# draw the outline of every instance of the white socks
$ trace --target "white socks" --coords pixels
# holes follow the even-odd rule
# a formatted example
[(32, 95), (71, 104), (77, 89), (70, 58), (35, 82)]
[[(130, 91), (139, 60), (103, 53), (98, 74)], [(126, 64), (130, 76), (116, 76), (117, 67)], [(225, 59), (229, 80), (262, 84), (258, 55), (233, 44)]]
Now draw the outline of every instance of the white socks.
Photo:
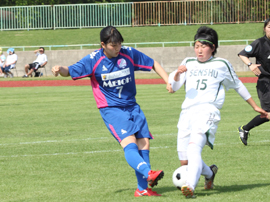
[(187, 184), (194, 190), (197, 184), (202, 173), (203, 166), (202, 161), (201, 154), (202, 148), (199, 146), (193, 143), (192, 143), (188, 145), (187, 153), (188, 159), (188, 171)]
[(209, 179), (212, 177), (213, 173), (209, 166), (206, 165), (202, 159), (202, 164), (203, 166), (201, 175), (205, 176), (208, 180)]

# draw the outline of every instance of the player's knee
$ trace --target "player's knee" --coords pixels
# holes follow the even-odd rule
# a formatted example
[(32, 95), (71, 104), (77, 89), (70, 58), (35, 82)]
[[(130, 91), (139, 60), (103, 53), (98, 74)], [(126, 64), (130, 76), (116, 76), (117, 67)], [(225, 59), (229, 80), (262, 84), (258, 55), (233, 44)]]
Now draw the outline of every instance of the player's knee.
[(149, 150), (150, 146), (150, 142), (148, 138), (139, 138), (141, 139), (137, 139), (137, 144), (139, 148), (139, 150)]

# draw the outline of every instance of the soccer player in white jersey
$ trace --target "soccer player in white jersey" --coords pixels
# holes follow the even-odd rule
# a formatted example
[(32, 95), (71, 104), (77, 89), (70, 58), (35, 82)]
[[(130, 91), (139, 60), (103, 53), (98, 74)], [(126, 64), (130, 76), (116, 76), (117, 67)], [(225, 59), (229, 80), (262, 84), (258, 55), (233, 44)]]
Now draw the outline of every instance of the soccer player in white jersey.
[(206, 144), (213, 149), (214, 140), (220, 118), (220, 110), (224, 102), (225, 96), (225, 91), (232, 88), (256, 111), (260, 113), (262, 117), (268, 116), (264, 110), (257, 106), (246, 88), (236, 75), (232, 66), (226, 59), (214, 57), (218, 46), (218, 35), (214, 29), (204, 26), (198, 29), (194, 39), (194, 50), (197, 57), (189, 57), (184, 59), (178, 69), (173, 72), (169, 75), (169, 82), (168, 86), (174, 92), (178, 90), (182, 85), (185, 85), (186, 96), (182, 105), (182, 109), (178, 124), (177, 150), (181, 165), (188, 165), (188, 169), (187, 184), (182, 187), (182, 193), (188, 198), (196, 197), (194, 191), (201, 175), (205, 176), (205, 189), (212, 189), (214, 179), (218, 169), (216, 165), (207, 166), (202, 159), (201, 154), (203, 148)]
[(137, 179), (137, 188), (134, 194), (135, 197), (146, 196), (162, 196), (148, 187), (148, 183), (152, 187), (156, 185), (158, 181), (163, 177), (164, 173), (162, 170), (156, 171), (151, 170), (149, 155), (150, 144), (149, 139), (154, 139), (149, 131), (147, 122), (144, 114), (135, 100), (136, 90), (134, 71), (149, 71), (152, 69), (163, 78), (166, 84), (168, 83), (168, 75), (159, 64), (151, 58), (133, 48), (122, 46), (123, 38), (119, 31), (115, 27), (109, 26), (101, 30), (100, 34), (101, 48), (84, 57), (78, 62), (68, 67), (58, 65), (53, 67), (52, 71), (55, 76), (59, 74), (63, 76), (71, 76), (74, 80), (87, 77), (90, 77), (94, 96), (101, 115), (105, 124), (112, 135), (120, 144), (124, 151), (126, 160), (130, 166), (134, 169)]

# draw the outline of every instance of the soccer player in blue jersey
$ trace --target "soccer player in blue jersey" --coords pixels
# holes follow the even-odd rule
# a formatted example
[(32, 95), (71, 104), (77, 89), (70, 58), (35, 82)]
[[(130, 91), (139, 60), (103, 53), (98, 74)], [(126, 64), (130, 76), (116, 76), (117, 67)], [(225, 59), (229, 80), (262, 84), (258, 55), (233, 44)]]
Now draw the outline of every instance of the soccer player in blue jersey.
[(149, 152), (150, 146), (149, 139), (154, 139), (149, 131), (147, 121), (144, 114), (135, 100), (136, 90), (134, 71), (149, 71), (152, 69), (163, 78), (167, 85), (169, 77), (160, 64), (144, 54), (130, 47), (126, 47), (121, 45), (124, 40), (120, 32), (114, 26), (107, 26), (101, 30), (100, 34), (101, 48), (84, 57), (78, 62), (70, 66), (54, 66), (52, 69), (53, 74), (56, 76), (60, 75), (66, 77), (71, 76), (73, 80), (90, 77), (94, 96), (101, 115), (106, 126), (113, 136), (120, 144), (124, 150), (126, 161), (135, 171), (137, 179), (137, 189), (134, 194), (135, 197), (144, 196), (162, 196), (148, 187), (148, 183), (152, 187), (158, 184), (158, 180), (163, 179), (164, 173), (162, 170), (152, 171), (149, 159)]

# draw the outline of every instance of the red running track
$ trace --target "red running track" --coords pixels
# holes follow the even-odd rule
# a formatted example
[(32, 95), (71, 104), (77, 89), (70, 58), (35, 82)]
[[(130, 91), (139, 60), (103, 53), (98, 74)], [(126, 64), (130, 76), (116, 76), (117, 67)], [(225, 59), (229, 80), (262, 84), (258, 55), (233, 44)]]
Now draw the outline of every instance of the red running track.
[[(28, 81), (30, 80), (20, 81), (0, 81), (0, 87), (29, 87), (48, 86), (86, 86), (91, 85), (91, 84), (90, 80), (84, 80), (86, 79), (82, 80), (75, 80), (77, 81), (71, 80), (40, 80), (32, 81), (34, 80)], [(136, 79), (136, 84), (165, 84), (163, 80), (164, 79)], [(257, 81), (257, 77), (239, 77), (240, 80), (244, 83), (256, 83)]]

